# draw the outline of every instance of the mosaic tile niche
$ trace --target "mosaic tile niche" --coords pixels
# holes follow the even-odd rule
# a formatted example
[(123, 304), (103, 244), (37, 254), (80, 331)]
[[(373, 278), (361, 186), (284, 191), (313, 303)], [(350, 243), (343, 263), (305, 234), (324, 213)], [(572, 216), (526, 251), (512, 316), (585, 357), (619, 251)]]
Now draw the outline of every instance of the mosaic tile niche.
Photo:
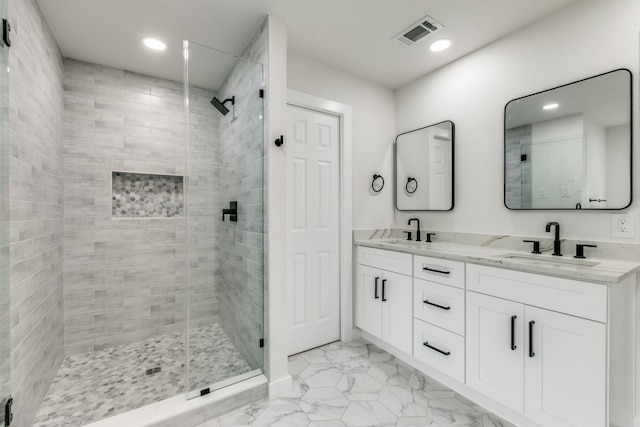
[(120, 218), (175, 217), (182, 217), (184, 208), (183, 201), (183, 176), (130, 173), (113, 171), (112, 176), (112, 217)]

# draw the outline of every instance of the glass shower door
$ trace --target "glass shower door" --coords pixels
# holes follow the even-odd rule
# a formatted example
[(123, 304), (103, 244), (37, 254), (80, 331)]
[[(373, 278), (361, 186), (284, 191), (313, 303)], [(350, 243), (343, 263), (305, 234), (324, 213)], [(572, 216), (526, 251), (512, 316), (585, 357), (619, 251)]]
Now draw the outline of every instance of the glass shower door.
[(187, 278), (188, 300), (187, 352), (188, 390), (195, 397), (204, 390), (211, 391), (262, 373), (263, 363), (263, 236), (263, 99), (261, 95), (263, 80), (262, 65), (191, 42), (185, 42), (185, 102), (187, 106), (187, 173), (185, 202), (187, 223)]
[[(9, 108), (8, 85), (9, 73), (9, 47), (0, 41), (0, 91), (0, 425), (5, 425), (5, 407), (11, 393), (10, 380), (10, 342), (9, 335), (10, 331), (9, 280), (9, 253), (8, 222), (9, 215), (8, 190), (8, 126)], [(0, 17), (7, 17), (7, 0), (0, 0)]]

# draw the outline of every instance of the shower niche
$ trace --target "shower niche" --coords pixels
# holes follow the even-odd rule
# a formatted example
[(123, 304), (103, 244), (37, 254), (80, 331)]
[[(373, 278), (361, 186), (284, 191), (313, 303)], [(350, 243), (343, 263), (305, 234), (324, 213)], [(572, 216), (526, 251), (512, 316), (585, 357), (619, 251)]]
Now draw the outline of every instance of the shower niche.
[(113, 171), (111, 180), (112, 186), (112, 218), (169, 218), (182, 217), (184, 213), (184, 193), (183, 176), (134, 173)]

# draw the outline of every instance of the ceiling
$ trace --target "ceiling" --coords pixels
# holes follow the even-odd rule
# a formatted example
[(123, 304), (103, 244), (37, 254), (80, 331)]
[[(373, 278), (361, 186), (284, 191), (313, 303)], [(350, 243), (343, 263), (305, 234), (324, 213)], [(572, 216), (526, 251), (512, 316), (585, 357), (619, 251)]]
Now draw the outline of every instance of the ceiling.
[[(174, 80), (182, 80), (182, 40), (186, 39), (233, 54), (240, 54), (266, 15), (276, 16), (286, 24), (289, 50), (394, 89), (398, 88), (436, 69), (564, 7), (574, 0), (271, 0), (36, 0), (65, 57), (91, 62)], [(402, 46), (393, 37), (427, 15), (431, 16), (445, 27), (410, 46)], [(143, 37), (155, 37), (166, 41), (167, 51), (160, 53), (147, 50), (141, 43)], [(447, 51), (436, 53), (428, 51), (429, 42), (442, 37), (452, 38), (453, 44)]]

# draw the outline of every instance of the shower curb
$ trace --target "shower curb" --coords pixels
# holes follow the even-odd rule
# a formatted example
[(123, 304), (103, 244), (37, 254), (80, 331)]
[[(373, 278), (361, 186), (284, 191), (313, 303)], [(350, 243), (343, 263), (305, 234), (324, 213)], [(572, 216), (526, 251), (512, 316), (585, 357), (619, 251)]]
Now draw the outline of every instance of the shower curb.
[(186, 400), (185, 395), (176, 396), (162, 401), (96, 422), (83, 426), (86, 427), (174, 427), (178, 425), (182, 427), (193, 427), (216, 418), (233, 410), (267, 397), (267, 379), (263, 374), (241, 382), (193, 399)]

